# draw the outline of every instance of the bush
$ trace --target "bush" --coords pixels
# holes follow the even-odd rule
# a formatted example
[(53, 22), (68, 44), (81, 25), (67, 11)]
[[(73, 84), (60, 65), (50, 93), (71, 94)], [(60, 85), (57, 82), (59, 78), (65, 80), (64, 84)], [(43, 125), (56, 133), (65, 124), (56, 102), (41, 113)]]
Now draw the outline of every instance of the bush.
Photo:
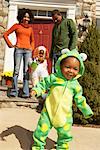
[(83, 93), (86, 98), (87, 98), (87, 102), (90, 106), (92, 109), (94, 113), (94, 116), (91, 118), (87, 120), (85, 119), (84, 118), (80, 112), (74, 107), (74, 122), (76, 123), (87, 124), (87, 123), (91, 124), (95, 124), (100, 125), (100, 38), (100, 33), (96, 26), (92, 25), (93, 26), (89, 27), (87, 35), (85, 39), (81, 44), (79, 48), (79, 52), (85, 52), (87, 54), (88, 58), (86, 62), (85, 63), (85, 74), (79, 80), (79, 81), (83, 88), (84, 93)]

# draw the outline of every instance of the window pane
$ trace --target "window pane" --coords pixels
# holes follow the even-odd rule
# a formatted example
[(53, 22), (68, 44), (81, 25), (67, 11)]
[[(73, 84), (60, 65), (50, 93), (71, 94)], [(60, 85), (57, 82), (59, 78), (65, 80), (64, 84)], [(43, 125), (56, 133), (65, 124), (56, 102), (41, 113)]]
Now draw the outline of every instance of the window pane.
[(32, 10), (33, 15), (36, 16), (37, 16), (37, 10)]
[(38, 12), (38, 16), (46, 16), (46, 11), (39, 10)]
[(52, 16), (52, 12), (50, 11), (48, 11), (48, 17), (51, 17)]
[(62, 16), (64, 16), (66, 19), (67, 15), (66, 14), (68, 13), (64, 12), (61, 12)]

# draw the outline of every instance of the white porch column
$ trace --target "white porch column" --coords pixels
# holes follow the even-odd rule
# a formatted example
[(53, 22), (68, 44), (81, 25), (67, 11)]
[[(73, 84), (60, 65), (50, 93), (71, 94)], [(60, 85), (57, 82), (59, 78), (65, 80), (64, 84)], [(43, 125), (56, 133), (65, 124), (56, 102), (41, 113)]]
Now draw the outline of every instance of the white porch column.
[(73, 6), (70, 7), (68, 8), (67, 13), (67, 18), (73, 19), (75, 22), (75, 12), (76, 6), (71, 7)]
[[(4, 71), (3, 69), (4, 72), (9, 71), (13, 71), (14, 67), (14, 57), (13, 56), (14, 52), (14, 48), (10, 48), (6, 45), (5, 51), (4, 66)], [(11, 4), (9, 8), (8, 20), (8, 24), (7, 28), (9, 29), (14, 23), (17, 23), (17, 16), (18, 10), (17, 6), (19, 5)], [(18, 79), (22, 81), (23, 79), (23, 66), (22, 68), (23, 64), (23, 60), (21, 63), (21, 65)], [(14, 44), (16, 43), (16, 38), (15, 33), (13, 33), (10, 35), (9, 36), (10, 41)]]
[[(13, 59), (13, 55), (14, 49), (12, 48), (8, 48), (10, 47), (6, 46), (5, 51), (4, 66), (4, 72), (9, 71), (13, 71), (13, 64), (14, 66)], [(11, 5), (9, 6), (8, 21), (8, 27), (6, 28), (10, 28), (16, 21), (17, 13), (17, 5)], [(10, 36), (9, 34), (9, 38), (13, 44), (15, 43), (16, 39), (15, 35), (13, 32)]]

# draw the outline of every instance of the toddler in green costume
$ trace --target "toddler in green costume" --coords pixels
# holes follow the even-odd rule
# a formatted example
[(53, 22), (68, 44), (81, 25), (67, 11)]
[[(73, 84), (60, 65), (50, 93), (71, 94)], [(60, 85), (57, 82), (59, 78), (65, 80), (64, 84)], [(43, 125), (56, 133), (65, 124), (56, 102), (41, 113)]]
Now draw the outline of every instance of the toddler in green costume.
[(71, 51), (68, 51), (61, 56), (59, 58), (57, 62), (56, 63), (56, 72), (45, 78), (34, 87), (32, 89), (31, 95), (41, 96), (44, 92), (48, 90), (48, 95), (46, 99), (44, 107), (41, 113), (40, 119), (39, 119), (37, 127), (33, 135), (34, 143), (32, 147), (32, 150), (43, 150), (46, 143), (46, 139), (51, 128), (53, 127), (57, 130), (57, 134), (58, 136), (56, 149), (59, 150), (69, 150), (69, 146), (68, 142), (72, 140), (71, 129), (73, 121), (72, 112), (72, 108), (73, 100), (74, 100), (77, 106), (83, 114), (85, 118), (90, 118), (93, 114), (93, 113), (90, 107), (86, 102), (86, 98), (82, 95), (82, 88), (77, 79), (84, 74), (84, 65), (83, 63), (85, 54), (81, 53), (80, 55), (76, 49), (75, 49)]

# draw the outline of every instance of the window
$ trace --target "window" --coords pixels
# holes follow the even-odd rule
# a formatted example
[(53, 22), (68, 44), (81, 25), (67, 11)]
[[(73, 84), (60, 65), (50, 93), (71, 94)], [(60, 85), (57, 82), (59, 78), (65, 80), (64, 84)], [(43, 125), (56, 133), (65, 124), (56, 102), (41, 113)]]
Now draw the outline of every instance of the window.
[[(32, 10), (32, 12), (35, 18), (35, 16), (38, 17), (36, 16), (40, 17), (38, 16), (43, 17), (41, 16), (46, 17), (52, 17), (52, 11), (38, 10)], [(61, 12), (61, 13), (66, 19), (67, 15), (67, 12)], [(21, 11), (21, 9), (18, 10)]]

